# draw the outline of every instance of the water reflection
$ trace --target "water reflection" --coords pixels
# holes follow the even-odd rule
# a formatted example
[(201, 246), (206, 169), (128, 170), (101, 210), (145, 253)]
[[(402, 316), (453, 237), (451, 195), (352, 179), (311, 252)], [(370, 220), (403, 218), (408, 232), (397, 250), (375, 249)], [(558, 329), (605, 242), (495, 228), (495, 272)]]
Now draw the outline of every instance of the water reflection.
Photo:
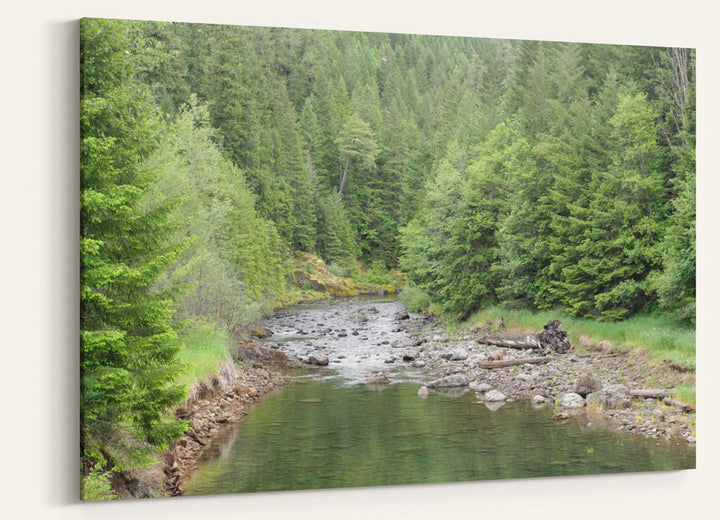
[(535, 408), (524, 402), (509, 403), (495, 411), (478, 404), (472, 392), (457, 397), (432, 392), (424, 400), (417, 396), (417, 384), (386, 384), (380, 393), (362, 385), (346, 386), (338, 380), (324, 380), (307, 380), (268, 397), (214, 449), (186, 487), (187, 494), (204, 494), (417, 483), (677, 469), (695, 467), (695, 449), (599, 429), (587, 428), (585, 419), (573, 418), (563, 423), (552, 422), (552, 410)]

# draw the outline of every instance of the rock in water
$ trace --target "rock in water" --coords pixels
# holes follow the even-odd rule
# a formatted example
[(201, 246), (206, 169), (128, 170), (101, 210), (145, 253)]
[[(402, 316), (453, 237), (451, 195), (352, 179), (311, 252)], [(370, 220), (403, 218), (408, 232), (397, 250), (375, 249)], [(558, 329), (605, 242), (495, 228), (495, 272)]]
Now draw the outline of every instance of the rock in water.
[(416, 350), (408, 350), (404, 352), (402, 357), (404, 362), (405, 361), (412, 361), (418, 358), (419, 352)]
[(430, 382), (425, 385), (429, 388), (445, 388), (454, 387), (465, 386), (469, 385), (469, 381), (467, 377), (463, 374), (453, 374), (446, 376)]
[(417, 395), (422, 398), (426, 398), (429, 394), (428, 388), (424, 386), (418, 390)]
[(533, 405), (544, 405), (545, 403), (545, 397), (541, 395), (537, 394), (538, 395), (533, 396), (532, 401), (531, 401)]
[(389, 380), (386, 375), (382, 372), (374, 372), (366, 379), (365, 383), (369, 385), (375, 385), (388, 384)]
[(489, 390), (485, 395), (485, 401), (488, 402), (501, 402), (506, 400), (506, 396), (501, 392), (497, 390)]
[(599, 380), (592, 376), (588, 374), (582, 374), (576, 381), (573, 388), (573, 391), (585, 398), (588, 394), (600, 391), (602, 388), (602, 384)]
[(585, 406), (585, 400), (582, 396), (574, 392), (570, 392), (564, 395), (563, 395), (560, 401), (560, 407), (568, 409), (574, 409), (581, 408)]
[(321, 366), (325, 366), (329, 364), (329, 358), (325, 355), (317, 353), (311, 354), (308, 358), (308, 364), (312, 364)]

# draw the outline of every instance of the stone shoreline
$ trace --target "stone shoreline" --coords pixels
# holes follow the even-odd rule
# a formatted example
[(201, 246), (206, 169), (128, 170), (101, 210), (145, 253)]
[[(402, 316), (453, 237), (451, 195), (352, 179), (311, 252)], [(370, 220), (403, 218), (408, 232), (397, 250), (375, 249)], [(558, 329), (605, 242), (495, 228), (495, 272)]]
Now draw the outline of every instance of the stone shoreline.
[[(541, 364), (521, 364), (509, 367), (488, 369), (480, 368), (479, 363), (490, 360), (521, 360), (538, 356), (532, 351), (486, 345), (482, 340), (486, 334), (497, 330), (499, 324), (489, 322), (474, 330), (451, 333), (441, 324), (424, 315), (411, 314), (398, 320), (412, 338), (408, 344), (396, 345), (399, 359), (425, 371), (428, 377), (435, 378), (435, 391), (453, 392), (475, 391), (479, 401), (484, 401), (489, 408), (498, 409), (505, 401), (530, 400), (537, 406), (553, 406), (556, 420), (566, 420), (572, 415), (584, 425), (615, 429), (656, 439), (695, 444), (695, 411), (678, 406), (671, 406), (656, 398), (636, 398), (629, 395), (635, 390), (652, 388), (670, 390), (682, 382), (692, 382), (694, 373), (673, 366), (652, 361), (650, 354), (641, 350), (627, 350), (606, 342), (594, 343), (588, 338), (581, 337), (581, 346), (565, 354), (550, 354), (548, 362)], [(449, 387), (442, 388), (446, 377), (452, 380)], [(585, 388), (590, 381), (592, 388)]]
[(165, 493), (171, 496), (184, 495), (183, 486), (196, 469), (201, 458), (206, 449), (228, 426), (238, 422), (247, 414), (247, 409), (258, 402), (269, 393), (289, 383), (291, 379), (277, 371), (257, 363), (245, 363), (238, 365), (232, 362), (226, 362), (218, 374), (198, 383), (193, 387), (190, 398), (174, 412), (177, 418), (190, 421), (190, 426), (183, 436), (162, 454)]

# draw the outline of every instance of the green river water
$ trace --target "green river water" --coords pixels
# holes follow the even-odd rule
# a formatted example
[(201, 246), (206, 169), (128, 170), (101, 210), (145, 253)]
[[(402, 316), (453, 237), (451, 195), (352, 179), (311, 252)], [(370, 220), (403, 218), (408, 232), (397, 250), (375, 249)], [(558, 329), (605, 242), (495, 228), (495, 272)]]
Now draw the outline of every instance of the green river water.
[(362, 385), (349, 385), (344, 378), (306, 378), (267, 397), (211, 447), (199, 469), (185, 488), (188, 495), (441, 482), (682, 469), (695, 467), (695, 449), (688, 446), (647, 439), (588, 426), (585, 419), (573, 418), (563, 423), (552, 422), (552, 409), (536, 409), (526, 402), (507, 403), (495, 412), (477, 401), (472, 391), (456, 398), (432, 393), (423, 400), (416, 395), (418, 384), (398, 383), (375, 389)]

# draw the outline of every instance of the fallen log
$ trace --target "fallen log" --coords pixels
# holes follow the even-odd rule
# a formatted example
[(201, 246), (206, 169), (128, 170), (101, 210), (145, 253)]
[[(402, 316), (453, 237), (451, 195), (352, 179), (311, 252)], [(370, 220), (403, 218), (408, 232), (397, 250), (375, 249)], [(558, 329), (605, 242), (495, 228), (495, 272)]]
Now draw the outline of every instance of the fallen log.
[(557, 320), (552, 320), (544, 326), (544, 330), (539, 334), (518, 334), (499, 332), (486, 335), (478, 341), (489, 345), (519, 349), (535, 349), (543, 354), (547, 354), (553, 351), (559, 354), (563, 354), (569, 351), (573, 347), (567, 337), (567, 331), (561, 331), (561, 322)]
[(663, 401), (666, 405), (681, 408), (685, 412), (694, 412), (695, 408), (690, 405), (680, 401), (667, 397)]
[(495, 334), (492, 336), (486, 336), (481, 341), (489, 345), (512, 348), (519, 349), (533, 349), (540, 348), (540, 343), (535, 335), (523, 334), (502, 333), (500, 334)]
[(641, 390), (629, 390), (629, 394), (631, 397), (646, 398), (662, 399), (666, 397), (669, 392), (663, 389), (643, 389)]
[(549, 357), (533, 357), (535, 358), (514, 359), (495, 361), (485, 361), (477, 363), (479, 367), (485, 369), (489, 369), (507, 367), (526, 364), (541, 364), (548, 363), (553, 358)]

